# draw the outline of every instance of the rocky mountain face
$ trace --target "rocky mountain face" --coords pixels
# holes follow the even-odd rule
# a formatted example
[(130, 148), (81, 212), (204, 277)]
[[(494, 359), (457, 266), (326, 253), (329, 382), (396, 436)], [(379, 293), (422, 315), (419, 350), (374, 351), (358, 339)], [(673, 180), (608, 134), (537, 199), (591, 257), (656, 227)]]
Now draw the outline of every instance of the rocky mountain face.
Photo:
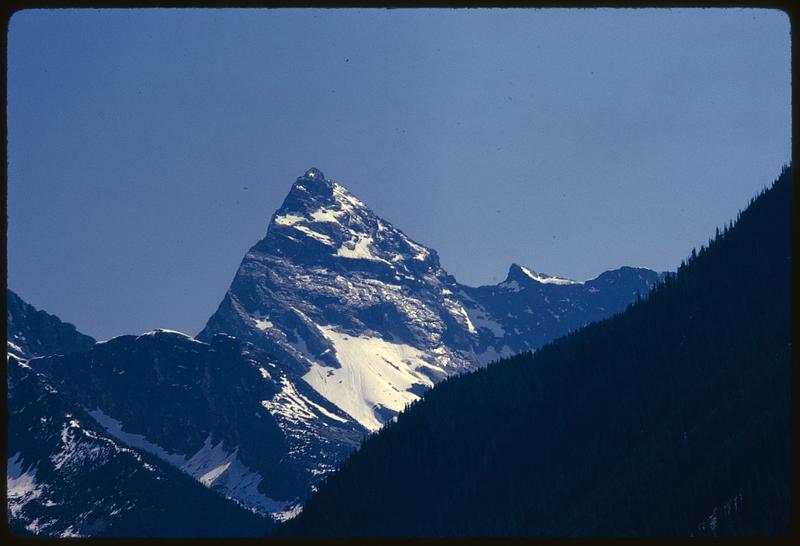
[[(449, 375), (474, 369), (479, 364), (472, 347), (469, 317), (455, 295), (456, 281), (441, 268), (436, 252), (414, 242), (389, 223), (377, 217), (340, 184), (326, 179), (320, 171), (311, 169), (293, 185), (282, 207), (274, 214), (265, 238), (252, 247), (245, 257), (224, 300), (197, 339), (207, 339), (215, 333), (226, 333), (247, 341), (275, 356), (282, 370), (286, 389), (294, 390), (305, 383), (334, 406), (327, 410), (372, 432), (437, 381)], [(274, 412), (281, 415), (281, 403), (277, 401)]]
[[(283, 520), (298, 513), (308, 493), (372, 432), (379, 429), (441, 379), (478, 369), (499, 356), (535, 349), (563, 334), (621, 310), (655, 285), (661, 276), (646, 269), (621, 268), (583, 283), (536, 273), (525, 267), (512, 265), (507, 279), (498, 285), (475, 288), (461, 285), (441, 267), (436, 252), (414, 241), (374, 213), (343, 186), (313, 168), (296, 180), (280, 209), (273, 215), (264, 238), (249, 249), (220, 305), (197, 338), (165, 329), (96, 343), (50, 315), (34, 310), (9, 291), (9, 353), (19, 356), (19, 375), (44, 392), (54, 391), (61, 416), (46, 435), (13, 440), (41, 451), (14, 459), (15, 480), (38, 467), (38, 477), (64, 450), (61, 433), (98, 444), (82, 450), (94, 454), (101, 444), (127, 466), (117, 469), (102, 459), (107, 476), (119, 471), (133, 477), (146, 463), (165, 476), (204, 492), (196, 498), (225, 501), (244, 520), (238, 532), (253, 533), (252, 521)], [(89, 522), (81, 530), (42, 526), (20, 509), (13, 513), (24, 529), (46, 533), (113, 534), (123, 527)], [(52, 417), (48, 411), (28, 409), (14, 420), (15, 434), (35, 433), (37, 419)], [(191, 535), (215, 532), (176, 516), (175, 532)], [(65, 487), (91, 482), (92, 463)], [(10, 400), (8, 408), (22, 408), (28, 395)], [(137, 497), (136, 505), (144, 507), (151, 497)], [(9, 451), (9, 460), (23, 450)]]
[[(247, 252), (224, 299), (197, 339), (223, 333), (245, 340), (276, 358), (282, 389), (270, 408), (280, 423), (290, 397), (283, 392), (314, 392), (326, 402), (311, 410), (307, 423), (327, 413), (373, 432), (442, 378), (473, 370), (501, 356), (534, 349), (563, 334), (624, 309), (639, 293), (645, 294), (660, 280), (660, 275), (647, 269), (621, 268), (584, 283), (538, 274), (514, 263), (504, 283), (476, 288), (461, 285), (441, 267), (436, 252), (408, 238), (404, 233), (376, 215), (343, 186), (313, 168), (296, 180), (280, 209), (273, 215), (265, 237)], [(328, 467), (317, 467), (314, 472), (323, 473)], [(295, 449), (302, 457), (303, 447)]]
[[(153, 426), (170, 426), (175, 417), (165, 422), (163, 408), (174, 396), (156, 392), (158, 381), (144, 373), (148, 360), (157, 363), (157, 356), (139, 353), (124, 345), (131, 336), (89, 348), (94, 341), (52, 315), (35, 309), (9, 290), (8, 305), (7, 407), (9, 414), (7, 443), (7, 513), (11, 530), (16, 533), (66, 537), (81, 536), (263, 536), (271, 521), (226, 499), (224, 487), (213, 492), (214, 480), (195, 480), (191, 472), (182, 472), (153, 453), (142, 436), (123, 433), (100, 408), (108, 405), (91, 404), (93, 394), (103, 393), (104, 400), (113, 400), (112, 408), (144, 409), (143, 404), (150, 404), (148, 422)], [(185, 354), (187, 350), (171, 340), (169, 354)], [(195, 474), (209, 458), (198, 457), (193, 460)], [(125, 378), (123, 368), (133, 361), (137, 363)], [(195, 421), (195, 417), (185, 413), (182, 421)], [(119, 380), (109, 382), (110, 374)], [(103, 359), (108, 355), (115, 363)]]
[(91, 536), (262, 536), (269, 527), (269, 521), (243, 509), (143, 450), (130, 447), (108, 433), (95, 419), (94, 412), (87, 412), (56, 388), (48, 378), (14, 356), (8, 356), (9, 409), (7, 467), (8, 515), (10, 528), (14, 533), (64, 537)]
[(7, 351), (21, 359), (25, 359), (37, 356), (86, 350), (94, 344), (95, 340), (91, 337), (78, 332), (74, 325), (62, 322), (58, 317), (37, 309), (25, 302), (11, 290), (7, 290)]
[(621, 311), (640, 296), (644, 296), (664, 278), (664, 274), (641, 268), (624, 267), (606, 272), (591, 280), (580, 282), (537, 273), (524, 266), (512, 264), (505, 281), (497, 285), (474, 288), (461, 285), (458, 293), (466, 311), (479, 334), (475, 350), (481, 363), (487, 363), (498, 358), (535, 349), (554, 339), (580, 328), (591, 322), (601, 320)]
[(222, 335), (214, 336), (207, 344), (176, 332), (158, 330), (139, 336), (123, 336), (97, 344), (90, 352), (36, 359), (29, 364), (53, 381), (54, 386), (83, 408), (105, 431), (131, 447), (150, 453), (249, 509), (264, 515), (283, 512), (294, 492), (303, 490), (308, 484), (298, 480), (299, 474), (286, 456), (287, 446), (282, 433), (264, 406), (275, 394), (274, 384), (264, 378), (268, 371), (245, 356), (238, 340)]

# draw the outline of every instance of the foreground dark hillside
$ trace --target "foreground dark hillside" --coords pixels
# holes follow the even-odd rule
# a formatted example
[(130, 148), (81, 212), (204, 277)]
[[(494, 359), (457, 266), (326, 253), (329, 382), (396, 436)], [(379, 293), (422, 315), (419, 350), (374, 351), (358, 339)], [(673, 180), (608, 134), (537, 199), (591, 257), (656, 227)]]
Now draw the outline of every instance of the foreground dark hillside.
[(276, 531), (280, 535), (309, 536), (383, 535), (388, 536), (490, 535), (494, 536), (771, 535), (785, 531), (789, 520), (790, 490), (791, 314), (791, 168), (786, 168), (772, 188), (757, 197), (730, 228), (721, 233), (646, 298), (615, 317), (559, 339), (536, 352), (505, 359), (480, 371), (444, 381), (367, 442), (310, 498), (302, 514)]

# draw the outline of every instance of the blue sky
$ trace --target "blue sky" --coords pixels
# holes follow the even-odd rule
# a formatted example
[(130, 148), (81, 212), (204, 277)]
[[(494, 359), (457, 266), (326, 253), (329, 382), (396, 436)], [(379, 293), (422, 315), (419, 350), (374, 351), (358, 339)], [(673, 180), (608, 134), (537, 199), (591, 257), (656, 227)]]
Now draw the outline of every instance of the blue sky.
[(752, 9), (656, 10), (27, 10), (13, 15), (8, 32), (8, 286), (36, 306), (55, 313), (100, 339), (162, 327), (197, 333), (222, 299), (246, 250), (264, 235), (270, 217), (297, 176), (313, 165), (346, 186), (375, 211), (421, 243), (438, 250), (443, 266), (461, 282), (474, 285), (501, 282), (513, 261), (542, 272), (583, 280), (624, 264), (670, 270), (728, 220), (791, 159), (790, 24), (783, 12)]

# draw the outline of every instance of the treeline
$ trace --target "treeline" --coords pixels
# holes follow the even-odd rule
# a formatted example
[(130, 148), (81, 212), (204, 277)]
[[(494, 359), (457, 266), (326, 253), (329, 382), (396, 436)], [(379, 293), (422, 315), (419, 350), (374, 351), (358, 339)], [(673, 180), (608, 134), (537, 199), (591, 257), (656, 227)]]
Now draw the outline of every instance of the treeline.
[(479, 371), (444, 381), (372, 437), (321, 484), (300, 516), (275, 530), (279, 536), (617, 536), (770, 535), (783, 532), (788, 525), (791, 487), (791, 167), (786, 167), (770, 189), (762, 191), (739, 216), (648, 295), (618, 315), (556, 340), (535, 353), (518, 354)]

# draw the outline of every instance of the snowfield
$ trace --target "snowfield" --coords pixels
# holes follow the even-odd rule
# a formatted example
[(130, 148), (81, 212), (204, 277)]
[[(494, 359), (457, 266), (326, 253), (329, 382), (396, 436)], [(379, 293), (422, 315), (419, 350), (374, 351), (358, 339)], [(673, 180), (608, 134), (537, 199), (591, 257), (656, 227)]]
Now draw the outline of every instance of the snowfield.
[(315, 363), (302, 378), (319, 393), (342, 409), (370, 431), (378, 430), (385, 420), (379, 418), (375, 410), (383, 407), (396, 412), (402, 411), (407, 404), (420, 397), (409, 390), (416, 384), (428, 388), (434, 384), (429, 377), (421, 372), (420, 368), (431, 367), (424, 352), (408, 345), (388, 342), (377, 337), (355, 336), (340, 332), (329, 326), (318, 326), (324, 336), (333, 343), (340, 368), (335, 368)]

